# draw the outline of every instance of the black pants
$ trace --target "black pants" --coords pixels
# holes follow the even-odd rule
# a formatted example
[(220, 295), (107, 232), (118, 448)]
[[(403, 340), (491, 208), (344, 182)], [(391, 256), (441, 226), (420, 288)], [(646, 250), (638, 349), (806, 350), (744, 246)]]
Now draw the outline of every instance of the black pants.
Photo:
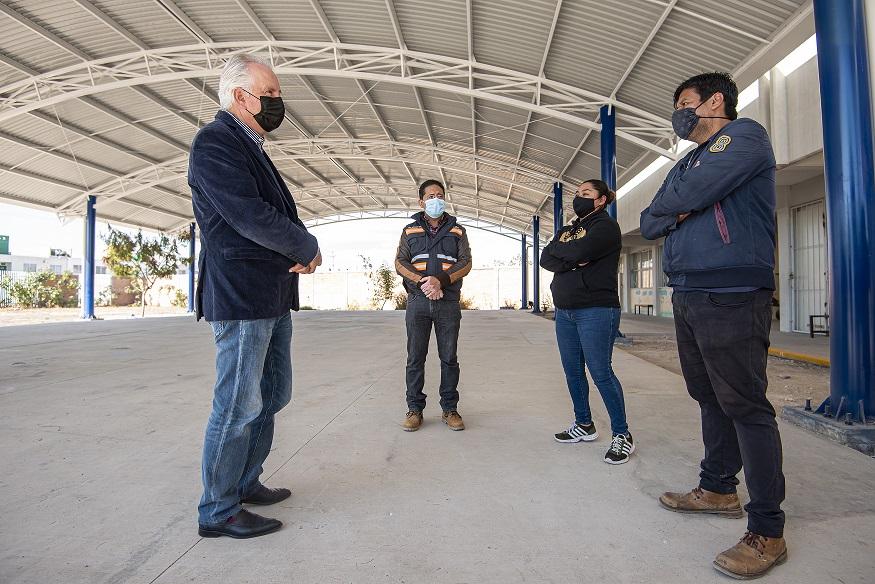
[(700, 405), (705, 456), (701, 463), (700, 487), (711, 492), (726, 494), (735, 492), (738, 481), (736, 476), (743, 466), (750, 499), (746, 507), (749, 531), (768, 537), (782, 537), (785, 517), (779, 506), (785, 497), (785, 483), (782, 468), (782, 448), (773, 407), (766, 397), (767, 381), (766, 371), (770, 329), (772, 291), (761, 290), (743, 293), (676, 292), (672, 297), (680, 363), (689, 393)]
[(425, 362), (428, 351), (432, 326), (435, 331), (439, 356), (441, 363), (440, 404), (443, 411), (456, 410), (460, 395), (457, 390), (459, 378), (459, 364), (457, 358), (457, 348), (461, 317), (460, 305), (458, 301), (432, 301), (421, 295), (408, 295), (408, 302), (406, 312), (407, 346), (406, 384), (407, 388), (406, 398), (409, 410), (419, 412), (425, 408), (427, 395), (423, 392), (425, 372)]

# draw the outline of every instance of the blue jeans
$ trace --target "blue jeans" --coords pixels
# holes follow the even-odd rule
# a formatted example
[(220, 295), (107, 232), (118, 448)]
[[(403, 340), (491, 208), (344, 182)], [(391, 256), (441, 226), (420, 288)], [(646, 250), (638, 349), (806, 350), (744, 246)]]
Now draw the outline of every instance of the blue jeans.
[(291, 317), (288, 313), (278, 318), (211, 322), (216, 344), (216, 380), (212, 410), (206, 430), (202, 466), (204, 493), (199, 506), (199, 524), (204, 525), (220, 524), (240, 510), (240, 501), (260, 488), (259, 477), (273, 440), (275, 414), (290, 402), (292, 389), (291, 345), (292, 329)]
[(409, 410), (420, 412), (425, 408), (427, 395), (423, 391), (425, 380), (425, 364), (432, 327), (435, 331), (438, 352), (441, 363), (441, 379), (439, 388), (440, 404), (443, 411), (457, 410), (459, 399), (458, 388), (460, 369), (457, 357), (457, 349), (461, 318), (461, 309), (458, 301), (432, 301), (420, 294), (410, 294), (408, 298), (406, 313), (407, 345), (406, 384), (406, 399)]
[(574, 408), (576, 422), (588, 426), (592, 421), (589, 399), (589, 386), (583, 367), (587, 367), (601, 395), (610, 418), (613, 435), (628, 433), (622, 386), (612, 370), (611, 363), (614, 339), (619, 328), (620, 308), (593, 307), (578, 309), (555, 309), (556, 334), (562, 363)]

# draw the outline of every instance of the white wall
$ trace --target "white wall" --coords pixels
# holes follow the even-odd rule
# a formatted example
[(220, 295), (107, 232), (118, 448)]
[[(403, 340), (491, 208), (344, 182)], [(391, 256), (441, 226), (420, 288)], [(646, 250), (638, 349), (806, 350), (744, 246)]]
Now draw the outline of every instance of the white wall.
[[(324, 310), (368, 309), (372, 308), (373, 288), (371, 280), (366, 272), (318, 272), (311, 276), (302, 276), (300, 280), (300, 305)], [(462, 296), (473, 301), (473, 306), (478, 309), (498, 309), (506, 305), (512, 305), (516, 308), (520, 307), (522, 287), (522, 275), (520, 266), (475, 268), (463, 279)], [(549, 289), (552, 273), (540, 269), (540, 289), (542, 301), (547, 300), (552, 305)], [(531, 265), (528, 274), (529, 301), (533, 301), (533, 287)], [(395, 293), (402, 293), (401, 278), (396, 275)], [(385, 304), (386, 309), (394, 309), (394, 303), (390, 301)]]

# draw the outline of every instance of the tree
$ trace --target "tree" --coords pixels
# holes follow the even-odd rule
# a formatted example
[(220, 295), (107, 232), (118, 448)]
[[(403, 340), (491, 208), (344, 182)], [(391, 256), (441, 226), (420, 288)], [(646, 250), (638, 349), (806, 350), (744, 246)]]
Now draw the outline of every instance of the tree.
[(395, 277), (395, 272), (383, 263), (376, 271), (371, 274), (373, 289), (373, 301), (375, 306), (379, 305), (380, 311), (384, 308), (387, 301), (394, 299)]
[(141, 307), (141, 316), (144, 316), (146, 295), (159, 279), (171, 277), (176, 273), (180, 263), (186, 263), (187, 258), (181, 256), (179, 252), (179, 238), (160, 233), (156, 238), (145, 237), (141, 230), (134, 236), (109, 227), (109, 233), (103, 238), (106, 245), (106, 254), (103, 260), (116, 277), (131, 278), (130, 290), (139, 296)]

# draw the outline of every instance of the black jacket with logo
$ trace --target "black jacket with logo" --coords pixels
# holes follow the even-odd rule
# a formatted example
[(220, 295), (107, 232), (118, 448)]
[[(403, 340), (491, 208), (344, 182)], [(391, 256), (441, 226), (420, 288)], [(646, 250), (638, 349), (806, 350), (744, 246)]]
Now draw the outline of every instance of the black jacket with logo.
[(428, 224), (422, 211), (412, 216), (415, 221), (404, 228), (400, 239), (395, 262), (396, 271), (403, 277), (405, 289), (412, 295), (424, 295), (418, 285), (425, 276), (434, 276), (440, 281), (444, 295), (442, 301), (460, 301), (462, 278), (470, 272), (472, 264), (470, 248), (466, 232), (463, 226), (457, 224), (456, 218), (447, 213), (445, 221), (434, 236), (431, 235)]
[(563, 228), (543, 250), (540, 260), (541, 267), (556, 273), (550, 286), (556, 308), (573, 309), (595, 307), (620, 307), (617, 276), (620, 253), (622, 248), (620, 228), (616, 220), (610, 217), (605, 210), (601, 210), (583, 219), (577, 219)]

